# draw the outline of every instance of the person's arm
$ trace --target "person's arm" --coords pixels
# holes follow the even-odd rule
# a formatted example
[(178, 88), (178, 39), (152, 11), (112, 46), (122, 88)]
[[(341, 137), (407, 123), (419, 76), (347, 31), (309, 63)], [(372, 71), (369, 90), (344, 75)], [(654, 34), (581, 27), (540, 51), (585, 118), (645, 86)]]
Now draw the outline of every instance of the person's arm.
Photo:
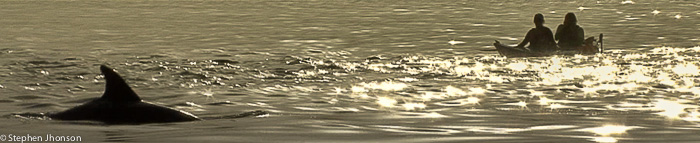
[(555, 40), (559, 40), (561, 38), (563, 29), (564, 26), (561, 24), (557, 27), (557, 30), (555, 36)]
[(578, 31), (577, 38), (578, 41), (579, 39), (582, 44), (586, 44), (584, 42), (585, 37), (584, 36), (585, 32), (584, 34), (584, 29), (580, 27), (579, 27), (577, 31)]
[(551, 46), (555, 49), (552, 50), (556, 50), (558, 47), (556, 41), (555, 41), (551, 31), (549, 28), (546, 28), (546, 37), (545, 37), (549, 44), (547, 44)]
[(532, 30), (528, 31), (524, 39), (521, 43), (516, 46), (517, 47), (524, 48), (524, 46), (528, 44), (530, 40), (531, 35), (532, 36), (534, 29), (530, 29)]

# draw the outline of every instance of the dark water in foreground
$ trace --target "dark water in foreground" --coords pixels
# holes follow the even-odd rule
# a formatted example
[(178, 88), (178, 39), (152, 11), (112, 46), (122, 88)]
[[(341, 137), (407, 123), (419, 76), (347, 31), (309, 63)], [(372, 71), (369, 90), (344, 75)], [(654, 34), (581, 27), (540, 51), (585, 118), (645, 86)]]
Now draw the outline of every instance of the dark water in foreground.
[[(700, 3), (693, 1), (534, 1), (511, 1), (308, 1), (286, 2), (263, 1), (195, 2), (145, 2), (131, 1), (91, 2), (87, 1), (33, 2), (4, 1), (0, 6), (0, 114), (0, 135), (62, 135), (81, 136), (83, 141), (96, 142), (131, 141), (226, 142), (695, 142), (700, 140), (700, 103), (699, 36)], [(98, 68), (101, 63), (116, 69), (144, 100), (190, 112), (208, 120), (182, 123), (106, 126), (98, 123), (54, 121), (14, 115), (12, 113), (40, 113), (61, 111), (101, 96), (104, 84)], [(589, 36), (606, 33), (606, 52), (600, 55), (508, 59), (498, 56), (491, 45), (494, 39), (515, 45), (532, 25), (531, 18), (535, 13), (544, 13), (549, 27), (555, 29), (566, 12), (575, 12)], [(270, 114), (241, 118), (219, 118), (257, 110), (265, 111)]]

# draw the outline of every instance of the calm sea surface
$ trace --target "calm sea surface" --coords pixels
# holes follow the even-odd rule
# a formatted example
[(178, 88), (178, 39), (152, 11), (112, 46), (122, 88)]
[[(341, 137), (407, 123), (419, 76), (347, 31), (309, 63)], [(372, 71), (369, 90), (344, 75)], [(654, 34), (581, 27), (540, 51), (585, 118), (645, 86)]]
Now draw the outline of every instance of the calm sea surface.
[[(252, 1), (205, 1), (183, 2), (159, 1), (0, 1), (0, 131), (0, 135), (58, 135), (81, 136), (87, 142), (375, 142), (700, 142), (700, 48), (700, 2), (689, 0), (576, 0), (550, 0), (404, 1), (384, 0), (354, 1)], [(144, 100), (190, 112), (206, 120), (180, 123), (110, 126), (92, 122), (73, 122), (49, 120), (37, 114), (61, 111), (100, 97), (104, 89), (104, 80), (97, 69), (102, 63), (117, 70)], [(532, 15), (543, 12), (548, 27), (555, 30), (567, 12), (574, 12), (588, 37), (605, 33), (605, 53), (587, 56), (561, 56), (534, 58), (505, 58), (498, 55), (491, 44), (495, 40), (510, 44), (517, 44), (532, 26)], [(230, 116), (258, 110), (269, 114), (234, 119)]]

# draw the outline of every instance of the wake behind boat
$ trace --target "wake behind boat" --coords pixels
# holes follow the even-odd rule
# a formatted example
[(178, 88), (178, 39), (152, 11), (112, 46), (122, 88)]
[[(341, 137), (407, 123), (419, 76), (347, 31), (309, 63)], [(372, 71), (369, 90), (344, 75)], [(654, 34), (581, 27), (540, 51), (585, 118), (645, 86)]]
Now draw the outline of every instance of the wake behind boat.
[(505, 45), (501, 43), (497, 39), (494, 44), (494, 45), (499, 54), (506, 57), (510, 58), (517, 57), (539, 57), (555, 55), (573, 55), (578, 54), (587, 55), (599, 53), (603, 53), (603, 35), (601, 32), (597, 41), (594, 37), (590, 37), (585, 40), (583, 45), (572, 50), (559, 50), (551, 52), (541, 53), (543, 52), (533, 52), (529, 49)]

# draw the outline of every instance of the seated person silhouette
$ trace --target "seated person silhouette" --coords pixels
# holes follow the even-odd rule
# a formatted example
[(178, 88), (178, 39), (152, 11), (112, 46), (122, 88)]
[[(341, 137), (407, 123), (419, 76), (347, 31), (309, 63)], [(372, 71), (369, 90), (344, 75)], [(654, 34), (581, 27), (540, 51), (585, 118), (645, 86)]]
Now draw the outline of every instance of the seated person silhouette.
[(584, 42), (584, 30), (578, 25), (577, 24), (577, 19), (574, 13), (567, 13), (564, 20), (563, 24), (560, 24), (557, 28), (557, 30), (555, 36), (555, 40), (558, 40), (558, 46), (563, 50), (574, 50), (579, 47), (583, 46)]
[(536, 27), (529, 30), (525, 38), (517, 47), (522, 48), (529, 43), (528, 49), (533, 52), (540, 52), (544, 53), (549, 52), (553, 52), (557, 50), (557, 46), (554, 40), (552, 32), (549, 28), (544, 26), (544, 16), (538, 13), (534, 17), (534, 23)]

